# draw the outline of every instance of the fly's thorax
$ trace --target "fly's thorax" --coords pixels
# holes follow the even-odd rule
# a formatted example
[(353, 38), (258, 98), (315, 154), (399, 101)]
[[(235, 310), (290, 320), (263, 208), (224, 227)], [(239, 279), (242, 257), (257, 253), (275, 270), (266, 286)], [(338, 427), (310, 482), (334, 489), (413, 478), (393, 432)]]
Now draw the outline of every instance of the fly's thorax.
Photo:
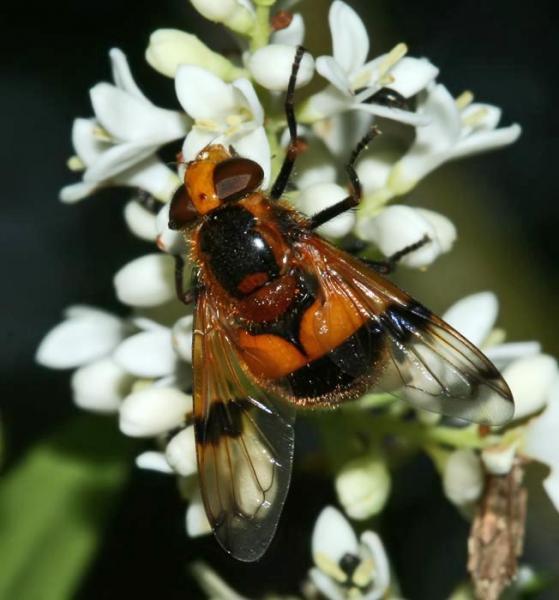
[(196, 234), (195, 247), (196, 259), (207, 280), (218, 287), (235, 305), (251, 298), (258, 298), (261, 305), (273, 304), (275, 295), (285, 296), (289, 287), (289, 273), (293, 259), (291, 247), (273, 221), (268, 217), (266, 203), (259, 194), (252, 198), (227, 205), (206, 215)]

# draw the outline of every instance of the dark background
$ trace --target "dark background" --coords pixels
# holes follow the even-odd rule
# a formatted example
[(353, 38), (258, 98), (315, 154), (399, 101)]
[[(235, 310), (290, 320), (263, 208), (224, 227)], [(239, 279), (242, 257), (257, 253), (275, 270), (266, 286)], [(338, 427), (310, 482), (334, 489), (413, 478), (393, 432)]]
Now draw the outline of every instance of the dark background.
[[(71, 154), (70, 130), (73, 117), (91, 115), (87, 90), (96, 82), (110, 79), (107, 49), (117, 45), (127, 53), (136, 79), (149, 97), (161, 106), (176, 107), (171, 82), (153, 72), (142, 59), (150, 32), (160, 27), (176, 27), (198, 33), (217, 50), (233, 47), (218, 27), (206, 25), (185, 0), (153, 1), (100, 0), (90, 3), (54, 1), (15, 3), (3, 17), (0, 88), (2, 195), (2, 297), (0, 363), (3, 384), (1, 413), (7, 442), (6, 469), (15, 467), (26, 448), (75, 414), (68, 388), (68, 374), (43, 370), (34, 365), (33, 353), (42, 336), (60, 317), (63, 307), (80, 301), (119, 311), (112, 292), (112, 275), (121, 265), (149, 249), (127, 232), (120, 215), (129, 191), (106, 191), (71, 207), (57, 201), (58, 189), (74, 179), (64, 163)], [(426, 55), (441, 68), (441, 79), (455, 95), (467, 88), (475, 91), (477, 98), (503, 107), (503, 124), (519, 122), (525, 131), (517, 144), (506, 150), (445, 167), (414, 193), (412, 200), (437, 207), (456, 221), (461, 235), (456, 251), (466, 277), (456, 270), (454, 253), (423, 274), (402, 275), (409, 288), (439, 311), (462, 294), (487, 287), (497, 290), (503, 302), (502, 323), (515, 339), (542, 339), (547, 350), (557, 355), (558, 246), (556, 242), (559, 211), (557, 195), (556, 36), (552, 31), (551, 2), (522, 3), (427, 0), (420, 2), (395, 2), (350, 2), (370, 25), (372, 54), (383, 52), (400, 40), (407, 41), (413, 55)], [(103, 544), (79, 591), (79, 598), (157, 597), (198, 598), (186, 573), (186, 563), (201, 556), (248, 596), (267, 590), (294, 592), (310, 563), (309, 536), (314, 518), (325, 502), (334, 500), (329, 482), (295, 479), (282, 523), (287, 524), (260, 566), (237, 565), (223, 556), (211, 538), (193, 542), (183, 534), (183, 509), (171, 479), (134, 471), (127, 489), (116, 506)], [(385, 521), (386, 539), (403, 585), (403, 595), (413, 600), (443, 598), (464, 573), (466, 524), (441, 497), (438, 479), (423, 460), (401, 473)], [(315, 54), (329, 47), (317, 48), (314, 40), (324, 27), (326, 3), (307, 0), (307, 45)], [(549, 562), (545, 542), (530, 544), (530, 555)]]

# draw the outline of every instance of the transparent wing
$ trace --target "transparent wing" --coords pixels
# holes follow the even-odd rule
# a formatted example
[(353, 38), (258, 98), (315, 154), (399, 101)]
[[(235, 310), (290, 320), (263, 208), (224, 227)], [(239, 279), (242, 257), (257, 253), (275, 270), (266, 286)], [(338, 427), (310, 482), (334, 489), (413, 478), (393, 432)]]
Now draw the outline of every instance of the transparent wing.
[(240, 561), (255, 561), (264, 553), (274, 535), (289, 485), (293, 453), (293, 417), (291, 409), (256, 386), (245, 375), (216, 308), (210, 304), (203, 291), (197, 301), (193, 353), (194, 381), (194, 412), (199, 476), (206, 513), (218, 540), (224, 549)]
[[(340, 251), (318, 237), (313, 237), (301, 245), (301, 251), (307, 254), (305, 264), (312, 264), (319, 287), (320, 306), (313, 312), (313, 342), (322, 347), (322, 353), (346, 373), (354, 377), (367, 378), (369, 389), (392, 390), (404, 386), (405, 397), (417, 407), (476, 422), (497, 425), (505, 423), (513, 416), (514, 408), (511, 392), (497, 369), (477, 348), (446, 323), (394, 285), (360, 261)], [(343, 344), (332, 345), (331, 333), (337, 323), (352, 333)]]

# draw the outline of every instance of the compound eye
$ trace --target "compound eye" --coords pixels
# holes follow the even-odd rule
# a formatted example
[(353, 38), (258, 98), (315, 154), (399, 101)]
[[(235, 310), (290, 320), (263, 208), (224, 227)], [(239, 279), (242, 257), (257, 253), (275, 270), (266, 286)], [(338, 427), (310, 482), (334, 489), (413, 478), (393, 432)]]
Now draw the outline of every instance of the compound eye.
[(254, 191), (260, 187), (264, 175), (261, 166), (257, 163), (251, 160), (239, 157), (233, 157), (217, 164), (214, 169), (213, 178), (216, 193), (220, 200), (225, 201), (231, 201), (239, 199)]
[(198, 216), (198, 214), (189, 196), (185, 185), (181, 185), (174, 194), (170, 202), (169, 215), (169, 221), (168, 225), (170, 230), (180, 230), (195, 221)]

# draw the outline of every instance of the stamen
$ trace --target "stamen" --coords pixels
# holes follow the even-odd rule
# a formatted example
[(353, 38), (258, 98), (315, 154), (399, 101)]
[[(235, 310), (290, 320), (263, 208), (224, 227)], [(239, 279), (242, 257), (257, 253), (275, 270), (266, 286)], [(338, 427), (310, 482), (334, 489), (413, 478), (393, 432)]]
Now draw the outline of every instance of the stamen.
[(455, 99), (455, 103), (458, 109), (462, 110), (471, 104), (474, 100), (474, 96), (472, 92), (468, 90), (466, 90)]
[(482, 124), (489, 112), (486, 108), (481, 107), (475, 110), (470, 114), (462, 118), (462, 121), (465, 126), (474, 127), (478, 126), (478, 125)]
[(407, 54), (408, 50), (407, 45), (403, 43), (399, 43), (390, 51), (379, 66), (378, 71), (378, 80), (379, 80), (388, 73), (389, 70), (402, 58)]
[(114, 141), (112, 137), (105, 129), (98, 125), (97, 125), (95, 126), (94, 126), (92, 131), (93, 135), (97, 140), (105, 142), (112, 142)]
[(216, 132), (220, 131), (220, 127), (219, 127), (218, 123), (213, 120), (209, 119), (198, 119), (195, 121), (195, 125), (200, 128), (212, 132)]
[(85, 170), (86, 166), (80, 158), (76, 155), (70, 157), (67, 161), (67, 167), (72, 171), (76, 172)]

